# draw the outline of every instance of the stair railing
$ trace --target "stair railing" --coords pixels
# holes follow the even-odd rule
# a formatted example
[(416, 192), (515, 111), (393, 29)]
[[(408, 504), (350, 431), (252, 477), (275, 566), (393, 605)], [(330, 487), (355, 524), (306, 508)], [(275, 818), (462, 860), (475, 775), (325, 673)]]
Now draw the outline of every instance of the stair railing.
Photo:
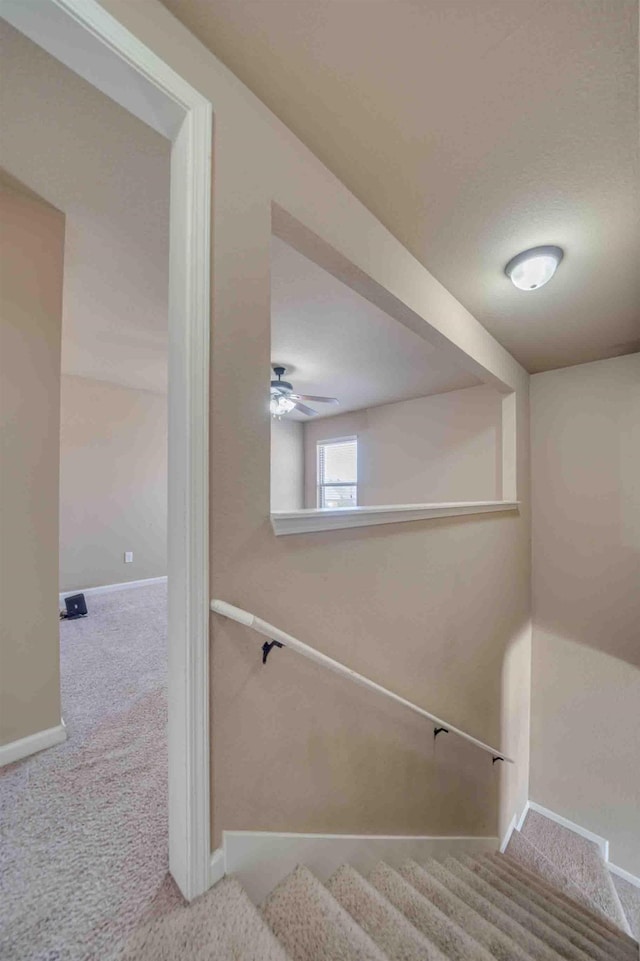
[(285, 647), (293, 650), (317, 664), (366, 688), (384, 696), (429, 720), (434, 726), (434, 739), (441, 733), (452, 733), (492, 756), (492, 763), (499, 761), (515, 763), (503, 753), (415, 704), (313, 648), (249, 612), (241, 609), (221, 600), (211, 600), (210, 610), (245, 626), (270, 639), (262, 645), (262, 661), (265, 665), (272, 649)]

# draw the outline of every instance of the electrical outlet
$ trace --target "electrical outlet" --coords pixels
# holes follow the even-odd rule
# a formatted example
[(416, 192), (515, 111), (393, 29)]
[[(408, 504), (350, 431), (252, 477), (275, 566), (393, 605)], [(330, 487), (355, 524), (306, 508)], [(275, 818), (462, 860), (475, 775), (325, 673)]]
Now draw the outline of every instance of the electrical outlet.
[(132, 563), (133, 561), (133, 552), (129, 551), (126, 551), (124, 555), (124, 562), (127, 563)]

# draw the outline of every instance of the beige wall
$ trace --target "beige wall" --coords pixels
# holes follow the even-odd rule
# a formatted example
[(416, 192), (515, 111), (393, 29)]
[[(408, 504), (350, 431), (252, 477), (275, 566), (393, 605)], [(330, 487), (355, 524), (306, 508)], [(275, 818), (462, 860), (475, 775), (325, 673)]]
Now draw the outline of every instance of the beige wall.
[(271, 418), (271, 472), (270, 476), (271, 490), (271, 511), (299, 510), (304, 507), (304, 426), (301, 422), (284, 419)]
[(0, 745), (60, 724), (58, 652), (58, 491), (61, 321), (65, 215), (11, 181), (0, 180), (2, 227), (0, 231), (1, 297), (0, 330), (0, 409), (2, 440), (0, 472), (0, 690)]
[(0, 166), (21, 179), (47, 201), (66, 213), (62, 362), (62, 372), (160, 392), (167, 391), (167, 345), (170, 143), (0, 18), (0, 54), (3, 95), (0, 99)]
[[(503, 720), (503, 663), (508, 651), (527, 633), (529, 620), (529, 533), (526, 455), (528, 375), (473, 318), (309, 152), (239, 82), (155, 1), (104, 0), (104, 6), (212, 101), (215, 110), (212, 303), (211, 594), (247, 608), (488, 741), (500, 739)], [(416, 332), (422, 333), (486, 382), (496, 378), (518, 392), (521, 513), (448, 519), (355, 530), (274, 538), (270, 523), (270, 419), (266, 405), (270, 356), (270, 242), (274, 203), (302, 224), (338, 271), (347, 262), (347, 280)], [(495, 834), (497, 826), (500, 765), (452, 738), (439, 738), (434, 752), (431, 727), (284, 651), (276, 651), (266, 668), (260, 663), (260, 641), (240, 625), (212, 617), (212, 754), (213, 843), (218, 845), (222, 829), (442, 834)], [(527, 757), (521, 752), (515, 774), (502, 796), (510, 802), (527, 778)], [(522, 657), (513, 684), (529, 689), (528, 660)], [(516, 726), (509, 710), (506, 744)]]
[(361, 506), (497, 499), (500, 482), (501, 448), (501, 397), (492, 387), (480, 386), (385, 405), (305, 423), (305, 507), (317, 507), (316, 484), (316, 445), (320, 440), (352, 435), (358, 436), (358, 502)]
[[(62, 378), (60, 452), (60, 590), (64, 591), (166, 575), (167, 420), (167, 396), (65, 374)], [(124, 551), (133, 551), (133, 563), (124, 563)]]
[(611, 861), (639, 876), (640, 870), (640, 515), (640, 354), (535, 375), (532, 379), (533, 576), (534, 635), (532, 689), (531, 799), (611, 840)]

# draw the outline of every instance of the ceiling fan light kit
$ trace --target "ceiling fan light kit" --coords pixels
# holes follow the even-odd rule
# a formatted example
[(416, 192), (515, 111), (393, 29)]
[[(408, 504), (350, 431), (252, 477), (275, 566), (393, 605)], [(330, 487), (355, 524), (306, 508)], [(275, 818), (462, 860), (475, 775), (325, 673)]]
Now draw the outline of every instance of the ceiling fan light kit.
[(294, 393), (292, 384), (281, 379), (286, 372), (286, 368), (282, 366), (274, 366), (273, 371), (278, 379), (270, 381), (270, 412), (274, 418), (281, 419), (283, 415), (290, 413), (295, 410), (309, 417), (317, 416), (318, 412), (301, 402), (306, 400), (318, 403), (338, 404), (340, 402), (335, 398)]

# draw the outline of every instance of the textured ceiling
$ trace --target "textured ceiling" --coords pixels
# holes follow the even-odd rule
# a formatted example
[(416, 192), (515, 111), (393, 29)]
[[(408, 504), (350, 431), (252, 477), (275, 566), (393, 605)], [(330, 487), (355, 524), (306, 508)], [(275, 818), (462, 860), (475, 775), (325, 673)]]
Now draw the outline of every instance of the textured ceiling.
[(0, 166), (66, 214), (65, 265), (63, 308), (62, 371), (127, 386), (165, 392), (167, 380), (167, 342), (170, 143), (4, 22), (0, 21), (3, 95), (0, 99)]
[[(640, 350), (640, 184), (638, 160), (638, 4), (634, 0), (289, 0), (164, 0), (166, 6), (280, 117), (457, 298), (532, 372)], [(517, 291), (503, 275), (503, 265), (519, 250), (542, 243), (560, 244), (566, 256), (552, 284), (533, 293)]]
[[(424, 340), (280, 240), (272, 238), (271, 363), (287, 367), (285, 379), (292, 381), (295, 392), (339, 398), (339, 406), (308, 403), (321, 416), (330, 416), (348, 411), (471, 386), (480, 383), (477, 379), (450, 361)], [(292, 414), (293, 419), (308, 420), (307, 416)]]

